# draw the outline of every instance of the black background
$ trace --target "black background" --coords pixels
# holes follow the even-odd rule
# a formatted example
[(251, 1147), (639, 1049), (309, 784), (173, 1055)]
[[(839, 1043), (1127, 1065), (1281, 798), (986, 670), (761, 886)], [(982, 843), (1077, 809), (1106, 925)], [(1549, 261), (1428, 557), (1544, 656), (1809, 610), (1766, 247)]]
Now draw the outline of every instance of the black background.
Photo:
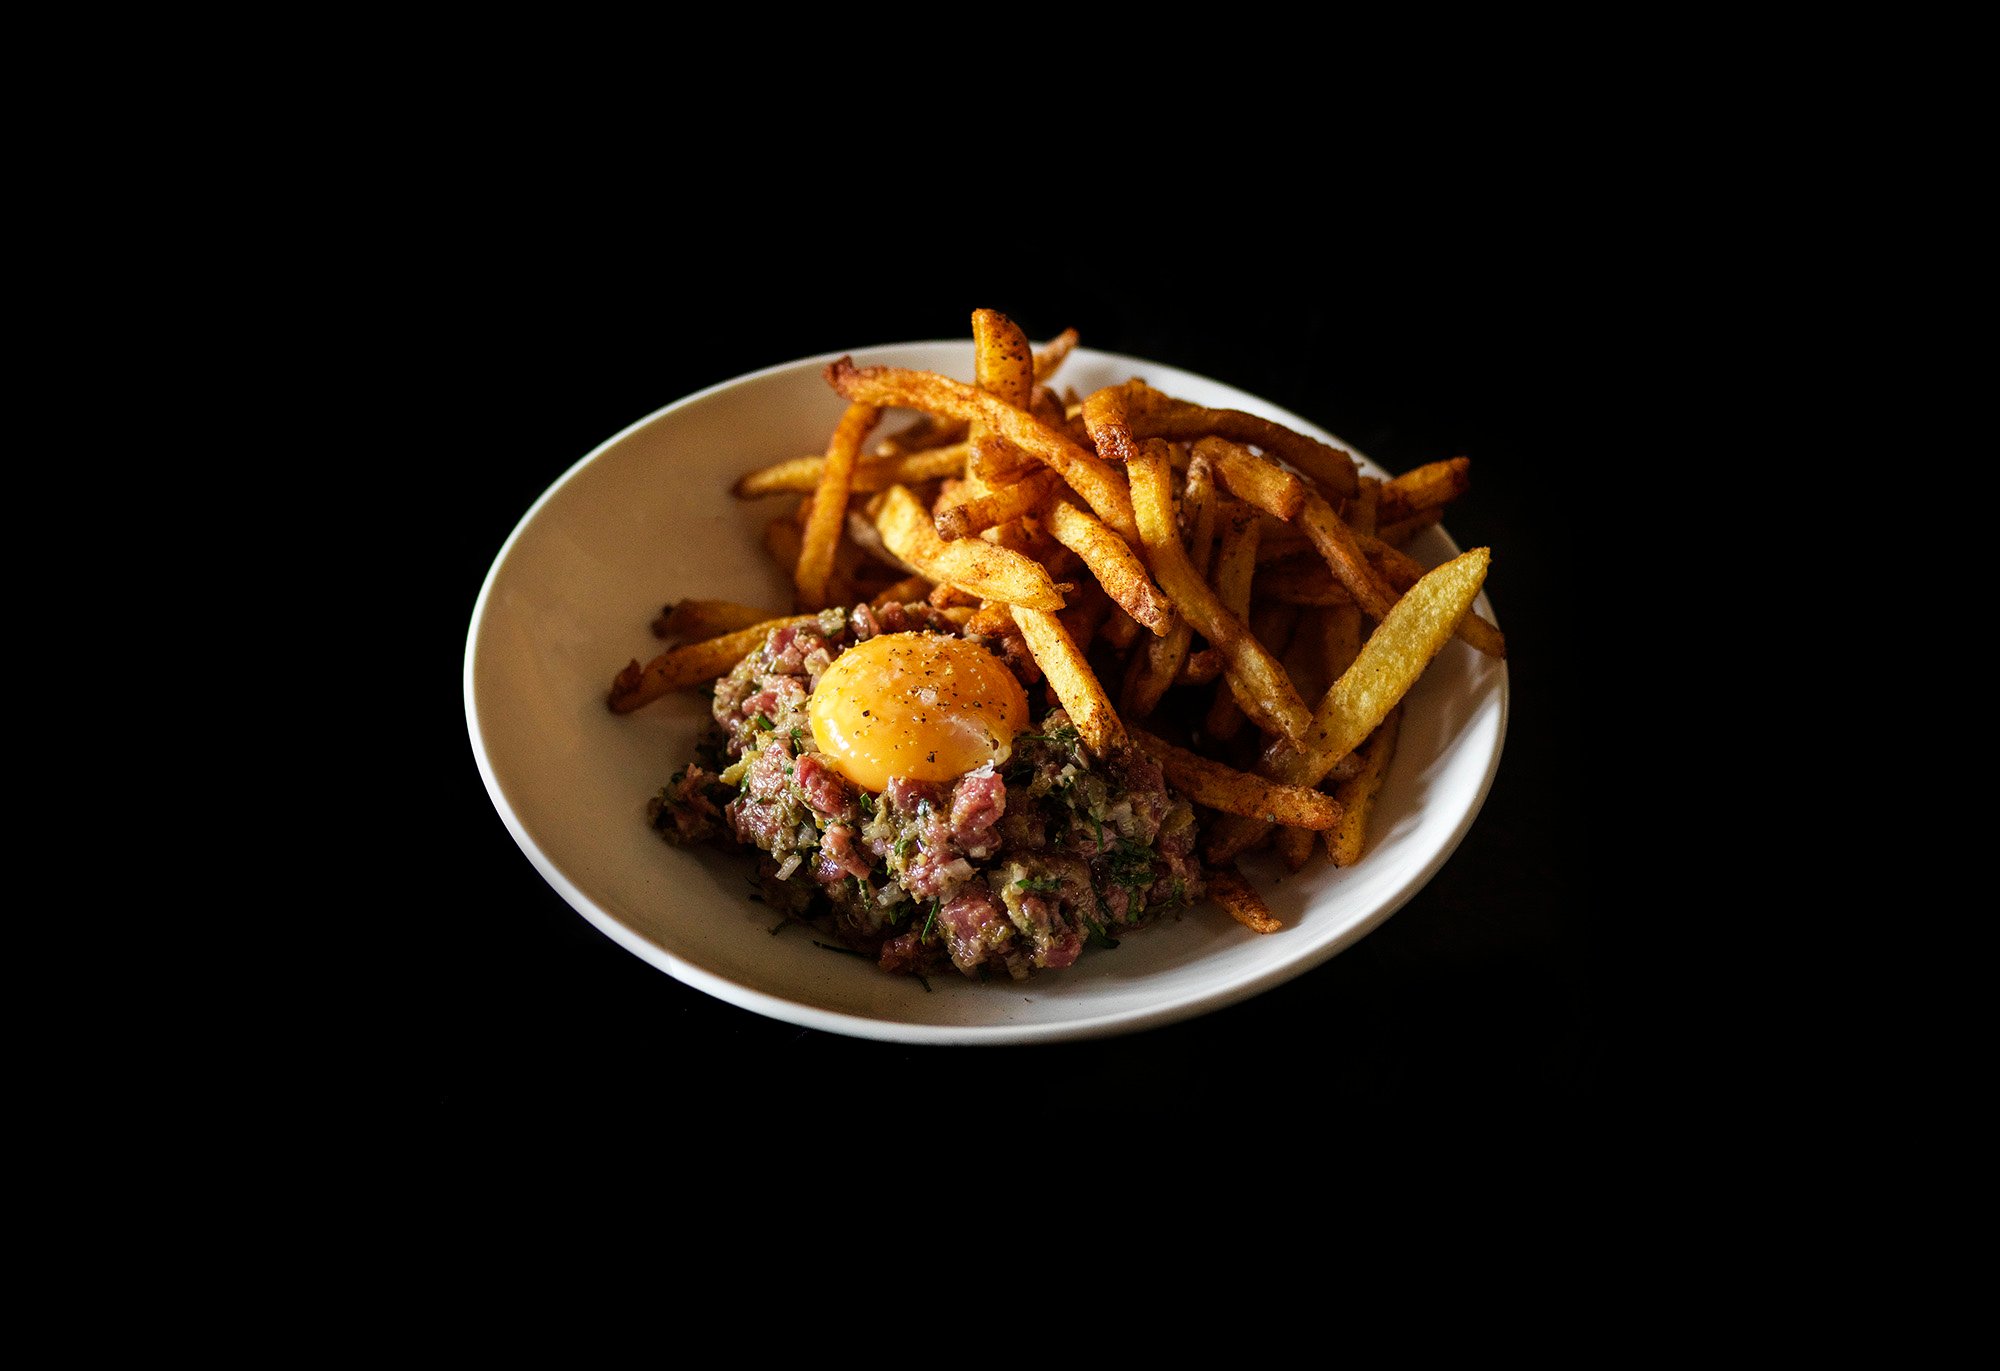
[[(810, 206), (783, 222), (737, 223), (725, 203), (678, 207), (648, 234), (507, 234), (474, 245), (439, 238), (421, 263), (425, 302), (401, 348), (415, 434), (408, 479), (428, 555), (407, 601), (422, 681), (407, 761), (428, 829), (410, 849), (422, 873), (375, 975), (390, 994), (403, 1107), (433, 1121), (552, 1118), (576, 1122), (670, 1107), (686, 1127), (803, 1119), (837, 1101), (901, 1110), (946, 1100), (1096, 1116), (1201, 1115), (1277, 1129), (1328, 1105), (1592, 1100), (1632, 1082), (1617, 1010), (1629, 987), (1585, 877), (1600, 819), (1587, 782), (1588, 657), (1574, 575), (1591, 502), (1558, 478), (1604, 430), (1587, 384), (1608, 341), (1591, 326), (1609, 280), (1572, 251), (1562, 224), (1476, 235), (1448, 207), (1404, 215), (1370, 206), (1366, 230), (1327, 213), (1309, 234), (1265, 232), (1274, 216), (1234, 216), (1225, 235), (1210, 214), (1111, 226), (1083, 210), (1012, 226), (1005, 247), (952, 207), (826, 228)], [(478, 777), (463, 716), (462, 655), (475, 596), (499, 547), (534, 499), (592, 446), (665, 403), (736, 374), (807, 355), (893, 341), (963, 336), (980, 306), (1007, 311), (1037, 340), (1074, 325), (1086, 345), (1181, 366), (1270, 399), (1340, 436), (1392, 471), (1460, 453), (1472, 458), (1473, 488), (1445, 521), (1456, 542), (1495, 550), (1487, 589), (1510, 644), (1512, 716), (1498, 779), (1469, 836), (1438, 876), (1388, 923), (1330, 962), (1248, 1002), (1178, 1025), (1106, 1040), (1000, 1050), (919, 1048), (844, 1038), (762, 1018), (686, 987), (610, 943), (547, 887), (505, 831)]]

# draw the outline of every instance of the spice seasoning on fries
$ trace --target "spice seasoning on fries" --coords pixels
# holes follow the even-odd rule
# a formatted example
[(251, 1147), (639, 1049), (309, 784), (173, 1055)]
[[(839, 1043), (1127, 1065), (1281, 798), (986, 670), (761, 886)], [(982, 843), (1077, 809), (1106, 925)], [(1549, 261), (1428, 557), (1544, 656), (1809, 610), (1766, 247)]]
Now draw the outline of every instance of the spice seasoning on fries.
[(1070, 329), (1038, 352), (1003, 313), (977, 310), (973, 380), (841, 360), (825, 369), (828, 385), (849, 403), (823, 452), (743, 474), (738, 497), (792, 496), (797, 508), (766, 526), (765, 547), (795, 586), (792, 615), (716, 600), (682, 600), (659, 613), (652, 630), (676, 645), (618, 672), (607, 699), (622, 714), (678, 689), (711, 688), (718, 731), (705, 756), (676, 773), (649, 807), (653, 825), (674, 842), (726, 841), (756, 848), (764, 898), (897, 972), (1027, 976), (1206, 900), (1258, 935), (1282, 930), (1236, 860), (1267, 843), (1294, 872), (1320, 858), (1342, 867), (1366, 860), (1369, 816), (1393, 760), (1404, 696), (1449, 641), (1501, 658), (1505, 637), (1472, 610), (1491, 560), (1483, 547), (1427, 569), (1400, 547), (1470, 488), (1470, 461), (1454, 456), (1386, 481), (1362, 475), (1349, 453), (1260, 416), (1192, 404), (1135, 379), (1066, 400), (1049, 386), (1079, 337)]

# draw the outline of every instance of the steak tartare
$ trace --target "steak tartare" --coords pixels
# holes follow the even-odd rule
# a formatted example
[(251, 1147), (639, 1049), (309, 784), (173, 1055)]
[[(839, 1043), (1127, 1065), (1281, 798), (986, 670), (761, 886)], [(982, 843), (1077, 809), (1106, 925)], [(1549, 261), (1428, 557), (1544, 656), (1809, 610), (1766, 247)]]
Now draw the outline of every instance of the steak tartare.
[[(1001, 970), (1014, 979), (1073, 964), (1087, 941), (1115, 947), (1117, 936), (1202, 898), (1193, 806), (1167, 786), (1158, 764), (1135, 748), (1094, 756), (1058, 706), (1013, 735), (1005, 754), (949, 781), (891, 776), (879, 794), (857, 785), (821, 752), (808, 708), (824, 673), (848, 649), (884, 634), (967, 635), (924, 603), (826, 609), (814, 623), (778, 628), (714, 687), (715, 731), (698, 760), (677, 772), (647, 807), (651, 825), (673, 844), (747, 845), (758, 850), (758, 880), (767, 902), (894, 972), (924, 975), (950, 967), (977, 979)], [(1022, 664), (1002, 641), (973, 638), (1023, 678)]]

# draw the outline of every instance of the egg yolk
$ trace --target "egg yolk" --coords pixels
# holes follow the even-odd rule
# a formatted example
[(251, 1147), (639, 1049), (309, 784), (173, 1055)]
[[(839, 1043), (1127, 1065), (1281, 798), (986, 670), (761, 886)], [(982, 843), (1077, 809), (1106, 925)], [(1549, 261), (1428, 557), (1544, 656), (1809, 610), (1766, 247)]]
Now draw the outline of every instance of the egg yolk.
[(928, 632), (882, 634), (845, 650), (822, 675), (808, 705), (813, 735), (826, 761), (858, 786), (879, 794), (893, 776), (932, 782), (950, 781), (989, 762), (1001, 763), (1009, 756), (1014, 733), (1027, 726), (1028, 706), (1023, 686), (1003, 663), (974, 641)]

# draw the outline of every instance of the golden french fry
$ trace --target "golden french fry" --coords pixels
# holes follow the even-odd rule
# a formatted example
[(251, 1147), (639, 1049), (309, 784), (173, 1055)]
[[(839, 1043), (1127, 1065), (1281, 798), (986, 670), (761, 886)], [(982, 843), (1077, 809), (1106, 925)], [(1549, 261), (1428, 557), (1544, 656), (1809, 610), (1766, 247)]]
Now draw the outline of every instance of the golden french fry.
[(1349, 502), (1344, 512), (1345, 521), (1360, 535), (1372, 536), (1376, 532), (1382, 483), (1378, 477), (1363, 476), (1358, 479), (1357, 493)]
[[(1380, 567), (1384, 580), (1400, 594), (1408, 591), (1425, 573), (1423, 566), (1398, 549), (1378, 539), (1358, 534), (1357, 540), (1367, 556)], [(1504, 658), (1506, 654), (1504, 633), (1473, 609), (1468, 612), (1457, 635), (1481, 653), (1497, 658)]]
[(1159, 763), (1168, 780), (1196, 803), (1226, 813), (1275, 822), (1309, 831), (1329, 830), (1339, 821), (1341, 808), (1334, 797), (1315, 789), (1278, 783), (1225, 765), (1170, 743), (1150, 733), (1134, 728), (1129, 730), (1132, 740)]
[(827, 381), (845, 398), (885, 407), (897, 406), (984, 422), (988, 428), (1059, 472), (1104, 522), (1133, 543), (1138, 536), (1125, 479), (1102, 459), (1028, 413), (974, 387), (927, 371), (881, 366), (856, 368), (850, 358), (842, 358), (826, 368)]
[(1336, 866), (1351, 866), (1359, 860), (1365, 844), (1368, 819), (1395, 750), (1402, 711), (1400, 704), (1388, 713), (1359, 752), (1362, 762), (1360, 773), (1336, 786), (1335, 797), (1342, 805), (1343, 815), (1334, 826), (1324, 831), (1324, 845)]
[(1218, 479), (1232, 494), (1274, 517), (1289, 522), (1296, 517), (1307, 494), (1307, 487), (1298, 477), (1275, 462), (1229, 440), (1211, 437), (1195, 443), (1195, 455), (1206, 456), (1215, 467)]
[(826, 607), (828, 586), (845, 523), (852, 476), (859, 448), (880, 417), (880, 410), (866, 404), (850, 404), (839, 422), (829, 445), (821, 481), (814, 495), (812, 510), (803, 533), (802, 550), (794, 572), (794, 608), (810, 611)]
[(1391, 522), (1378, 524), (1377, 536), (1386, 544), (1401, 548), (1424, 529), (1440, 524), (1443, 509), (1435, 507), (1418, 511), (1408, 517)]
[(1061, 610), (1066, 603), (1043, 567), (1025, 555), (975, 537), (946, 543), (938, 537), (929, 512), (906, 488), (897, 485), (885, 493), (875, 524), (888, 550), (936, 583), (955, 585), (977, 597), (1054, 612)]
[(1266, 731), (1292, 739), (1304, 739), (1312, 719), (1278, 661), (1254, 638), (1242, 621), (1223, 607), (1190, 562), (1174, 522), (1168, 444), (1150, 438), (1136, 446), (1130, 472), (1135, 512), (1153, 575), (1185, 619), (1225, 656), (1227, 679), (1240, 707)]
[[(1261, 525), (1255, 510), (1235, 500), (1225, 502), (1217, 520), (1218, 540), (1214, 569), (1209, 579), (1219, 602), (1232, 614), (1247, 621), (1251, 604), (1251, 590), (1256, 568), (1256, 551), (1261, 534)], [(1188, 683), (1206, 683), (1220, 673), (1222, 662), (1220, 651), (1211, 647), (1191, 656), (1178, 680)]]
[(1044, 675), (1089, 748), (1100, 757), (1127, 742), (1127, 732), (1098, 679), (1062, 622), (1055, 615), (1016, 605), (1012, 607), (1012, 617)]
[(1378, 520), (1385, 524), (1407, 519), (1423, 511), (1441, 508), (1462, 496), (1470, 487), (1469, 459), (1461, 456), (1420, 466), (1391, 479), (1382, 486)]
[(719, 599), (691, 599), (666, 605), (652, 626), (654, 636), (661, 638), (701, 639), (749, 627), (776, 617), (770, 610)]
[[(1194, 630), (1184, 613), (1173, 618), (1166, 632), (1147, 644), (1144, 655), (1134, 654), (1125, 681), (1123, 699), (1127, 711), (1138, 717), (1148, 717), (1178, 676), (1189, 655)], [(1184, 559), (1196, 580), (1206, 577), (1211, 557), (1216, 503), (1212, 468), (1204, 458), (1190, 462), (1180, 504), (1178, 528), (1169, 516), (1167, 537), (1179, 551), (1185, 542)]]
[(1080, 341), (1076, 328), (1068, 328), (1047, 343), (1044, 347), (1035, 353), (1033, 361), (1034, 379), (1038, 382), (1047, 382)]
[(1177, 621), (1170, 602), (1155, 586), (1142, 561), (1122, 537), (1060, 493), (1047, 501), (1042, 522), (1049, 534), (1081, 560), (1115, 602), (1135, 620), (1157, 635), (1165, 635)]
[(1288, 870), (1295, 873), (1302, 870), (1312, 855), (1318, 835), (1315, 831), (1301, 828), (1283, 827), (1277, 831), (1276, 849)]
[(1344, 586), (1365, 614), (1378, 621), (1385, 619), (1398, 597), (1371, 564), (1362, 549), (1356, 535), (1323, 497), (1313, 493), (1306, 499), (1300, 514), (1300, 521), (1337, 580)]
[[(1453, 634), (1482, 587), (1491, 558), (1490, 549), (1476, 547), (1428, 574), (1407, 592), (1379, 623), (1352, 664), (1328, 690), (1313, 718), (1309, 732), (1298, 741), (1278, 740), (1268, 745), (1258, 765), (1259, 774), (1295, 785), (1317, 786), (1338, 759), (1356, 748), (1402, 698)], [(1269, 825), (1233, 816), (1219, 822), (1209, 836), (1205, 854), (1211, 860), (1228, 861), (1268, 833)]]
[(1154, 437), (1184, 441), (1213, 436), (1256, 446), (1304, 472), (1330, 495), (1347, 496), (1355, 490), (1357, 465), (1349, 453), (1268, 419), (1240, 411), (1202, 407), (1169, 397), (1136, 380), (1128, 384), (1128, 409), (1135, 437)]
[(675, 690), (714, 680), (730, 671), (742, 658), (762, 645), (770, 632), (780, 628), (816, 622), (817, 614), (804, 614), (769, 620), (735, 632), (669, 649), (642, 668), (635, 658), (615, 678), (608, 697), (609, 708), (615, 713), (628, 713)]
[[(970, 449), (969, 443), (958, 443), (894, 457), (857, 461), (852, 475), (851, 490), (873, 494), (893, 484), (920, 485), (928, 481), (964, 475)], [(817, 489), (827, 466), (824, 453), (784, 461), (750, 472), (736, 482), (732, 489), (736, 497), (746, 499), (781, 493), (810, 493)]]
[[(1282, 661), (1291, 645), (1299, 618), (1299, 611), (1295, 606), (1272, 602), (1253, 604), (1248, 623), (1252, 635), (1277, 659)], [(1204, 733), (1213, 740), (1227, 743), (1239, 734), (1246, 718), (1231, 690), (1217, 691), (1202, 725)]]
[(1207, 894), (1224, 908), (1235, 920), (1255, 932), (1262, 934), (1276, 933), (1284, 925), (1271, 914), (1263, 899), (1233, 864), (1211, 864), (1206, 873)]
[[(948, 541), (979, 534), (990, 528), (1013, 521), (1030, 513), (1044, 500), (1065, 487), (1060, 474), (1047, 468), (1037, 468), (1021, 477), (939, 509), (934, 520), (939, 536)], [(975, 451), (984, 450), (986, 442), (975, 439)]]

